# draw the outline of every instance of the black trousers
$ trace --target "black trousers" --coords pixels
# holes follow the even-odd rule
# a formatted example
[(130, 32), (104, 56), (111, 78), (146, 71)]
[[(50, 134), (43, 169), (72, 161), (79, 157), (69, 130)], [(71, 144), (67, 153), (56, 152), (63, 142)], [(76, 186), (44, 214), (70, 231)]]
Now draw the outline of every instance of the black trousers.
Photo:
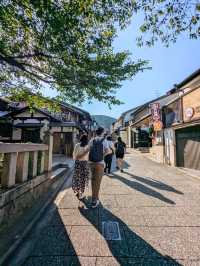
[(114, 155), (111, 154), (106, 155), (104, 158), (105, 163), (105, 167), (104, 171), (105, 169), (105, 173), (108, 168), (108, 172), (109, 174), (111, 170), (112, 160), (112, 156)]

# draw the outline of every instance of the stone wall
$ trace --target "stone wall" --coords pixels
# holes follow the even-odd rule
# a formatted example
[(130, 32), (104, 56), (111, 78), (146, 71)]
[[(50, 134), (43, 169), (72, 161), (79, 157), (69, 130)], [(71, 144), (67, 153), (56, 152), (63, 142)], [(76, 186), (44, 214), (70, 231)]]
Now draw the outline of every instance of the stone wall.
[(15, 220), (20, 216), (28, 209), (34, 205), (40, 197), (44, 196), (49, 190), (50, 188), (58, 186), (63, 181), (62, 177), (65, 172), (66, 174), (66, 169), (62, 169), (62, 171), (59, 171), (54, 175), (50, 173), (45, 175), (38, 176), (33, 179), (26, 182), (6, 191), (0, 194), (0, 224), (1, 228), (7, 226)]
[(153, 145), (155, 146), (151, 146), (153, 147), (149, 149), (150, 154), (149, 154), (152, 160), (153, 160), (159, 163), (164, 163), (164, 152), (163, 154), (164, 149), (163, 145)]

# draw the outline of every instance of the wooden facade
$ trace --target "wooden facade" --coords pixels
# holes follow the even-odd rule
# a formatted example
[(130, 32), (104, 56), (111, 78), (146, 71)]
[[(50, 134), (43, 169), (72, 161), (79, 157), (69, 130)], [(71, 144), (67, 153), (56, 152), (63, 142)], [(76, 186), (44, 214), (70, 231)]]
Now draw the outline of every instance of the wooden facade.
[(170, 165), (176, 166), (196, 169), (200, 170), (200, 153), (199, 155), (200, 147), (200, 87), (196, 85), (196, 87), (189, 90), (188, 88), (185, 93), (181, 93), (178, 99), (164, 108), (164, 119), (165, 127), (164, 131), (165, 141), (165, 162)]
[(48, 132), (52, 134), (54, 143), (53, 146), (53, 153), (64, 154), (68, 156), (72, 156), (73, 147), (82, 132), (89, 133), (91, 129), (92, 119), (88, 113), (76, 107), (66, 104), (60, 104), (61, 112), (52, 112), (45, 109), (39, 109), (35, 108), (30, 110), (28, 106), (24, 106), (22, 107), (19, 105), (15, 107), (11, 108), (9, 102), (2, 100), (2, 103), (0, 107), (1, 108), (0, 127), (0, 141), (24, 143), (43, 143), (45, 136)]

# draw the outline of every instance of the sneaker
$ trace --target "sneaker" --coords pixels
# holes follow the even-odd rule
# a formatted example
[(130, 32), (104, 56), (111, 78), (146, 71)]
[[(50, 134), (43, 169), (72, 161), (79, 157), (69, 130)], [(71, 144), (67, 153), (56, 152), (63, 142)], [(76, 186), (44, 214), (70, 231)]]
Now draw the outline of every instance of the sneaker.
[(91, 208), (97, 208), (100, 203), (100, 201), (98, 200), (94, 200), (96, 201), (92, 201), (91, 206)]
[(78, 199), (79, 200), (81, 200), (85, 198), (85, 196), (81, 193), (77, 193), (76, 196)]

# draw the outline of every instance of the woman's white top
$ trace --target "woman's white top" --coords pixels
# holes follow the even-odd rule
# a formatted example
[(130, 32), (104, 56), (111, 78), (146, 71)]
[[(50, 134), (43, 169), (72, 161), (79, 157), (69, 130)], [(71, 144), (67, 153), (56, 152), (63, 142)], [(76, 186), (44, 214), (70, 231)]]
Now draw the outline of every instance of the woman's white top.
[(115, 148), (113, 142), (114, 141), (106, 140), (107, 141), (108, 151), (106, 154), (106, 155), (111, 154), (115, 151)]
[[(85, 147), (81, 147), (80, 144), (80, 143), (77, 143), (74, 148), (73, 155), (73, 159), (75, 160), (84, 161), (88, 161), (88, 157), (89, 149), (87, 144)], [(78, 156), (85, 153), (86, 152), (87, 152), (86, 154), (82, 156), (77, 159), (77, 155)]]

